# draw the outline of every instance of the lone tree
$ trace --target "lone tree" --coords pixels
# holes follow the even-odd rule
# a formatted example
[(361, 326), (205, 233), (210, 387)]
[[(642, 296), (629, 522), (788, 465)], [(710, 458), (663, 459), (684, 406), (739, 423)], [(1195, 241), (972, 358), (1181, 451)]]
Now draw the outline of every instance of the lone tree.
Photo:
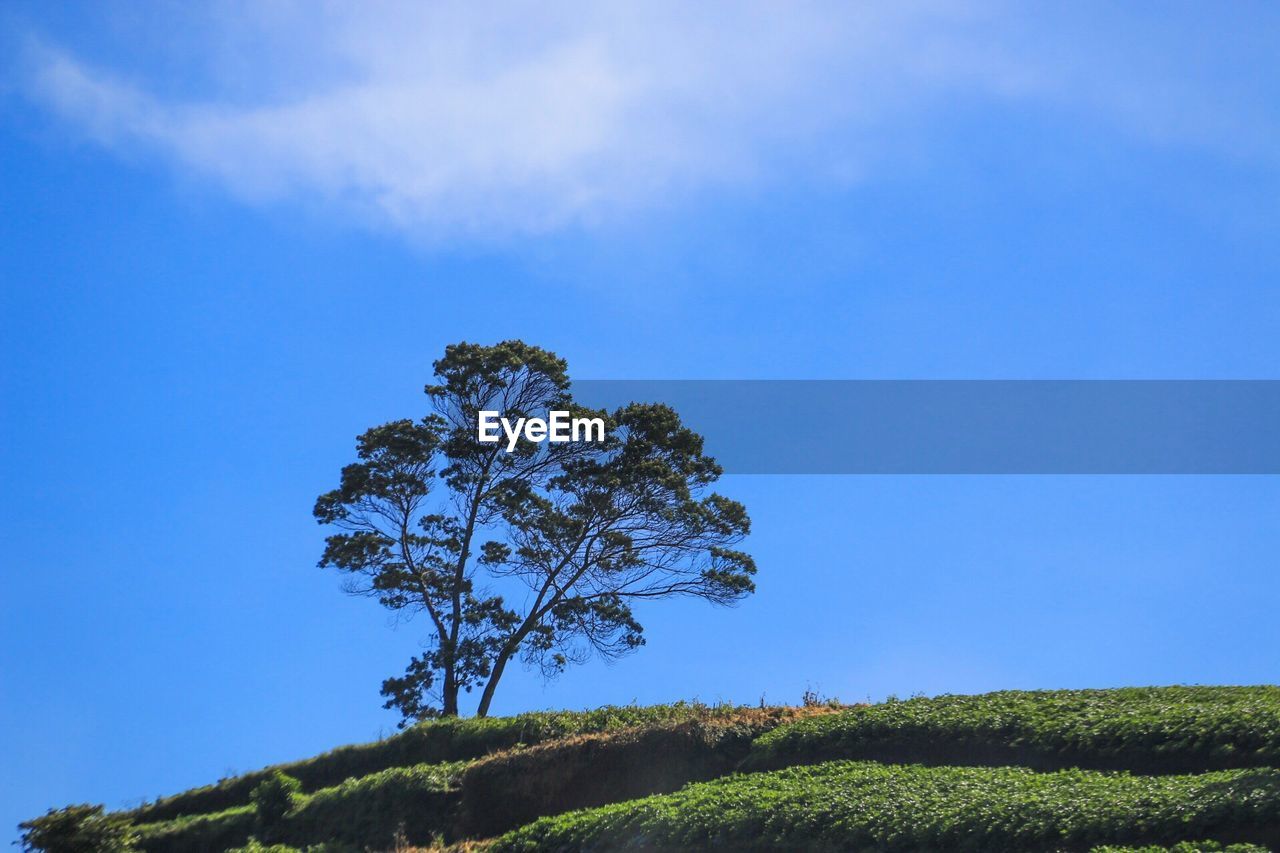
[[(486, 716), (506, 667), (515, 656), (551, 677), (594, 653), (613, 659), (644, 644), (643, 630), (632, 609), (636, 601), (688, 595), (727, 606), (754, 592), (752, 557), (733, 548), (750, 530), (743, 505), (707, 490), (723, 471), (702, 449), (702, 440), (666, 405), (633, 403), (610, 413), (585, 410), (572, 400), (565, 360), (517, 340), (494, 345), (452, 344), (433, 366), (437, 382), (425, 388), (433, 412), (421, 420), (400, 420), (373, 428), (358, 437), (358, 461), (343, 468), (339, 487), (316, 500), (315, 518), (340, 530), (327, 538), (320, 564), (347, 574), (347, 591), (376, 598), (382, 605), (407, 616), (424, 615), (430, 632), (422, 655), (412, 658), (403, 675), (384, 681), (385, 707), (400, 709), (405, 721), (459, 714), (459, 693), (481, 688), (477, 716)], [(605, 419), (604, 441), (551, 443), (521, 439), (509, 453), (505, 442), (483, 443), (477, 439), (478, 413), (497, 410), (510, 421), (558, 410)]]

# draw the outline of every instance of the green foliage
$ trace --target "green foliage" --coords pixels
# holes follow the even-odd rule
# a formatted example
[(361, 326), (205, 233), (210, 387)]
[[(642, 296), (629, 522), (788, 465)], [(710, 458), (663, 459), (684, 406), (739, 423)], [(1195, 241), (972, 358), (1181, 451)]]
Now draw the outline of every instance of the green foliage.
[(1106, 845), (1093, 848), (1089, 853), (1270, 853), (1268, 848), (1252, 844), (1235, 844), (1225, 845), (1212, 841), (1202, 841), (1200, 842), (1180, 842), (1169, 847), (1154, 845), (1139, 847), (1126, 847)]
[(426, 844), (449, 829), (451, 804), (461, 764), (444, 764), (390, 769), (358, 779), (352, 779), (306, 797), (295, 813), (289, 816), (280, 828), (280, 839), (299, 845), (324, 841), (344, 843), (380, 850), (390, 849), (399, 838), (411, 844)]
[(803, 711), (775, 708), (743, 709), (734, 716), (576, 736), (528, 748), (510, 750), (470, 763), (460, 779), (455, 837), (490, 838), (542, 816), (677, 790), (688, 782), (709, 780), (733, 771), (747, 752), (754, 737)]
[(698, 719), (728, 719), (740, 710), (732, 705), (711, 706), (681, 702), (667, 705), (645, 706), (606, 706), (593, 710), (532, 712), (504, 718), (448, 718), (424, 722), (382, 741), (342, 747), (309, 759), (271, 767), (171, 796), (129, 813), (138, 822), (159, 822), (185, 815), (219, 812), (249, 803), (252, 789), (278, 771), (300, 780), (304, 791), (313, 791), (394, 767), (467, 760), (521, 744), (530, 745), (569, 735), (614, 730), (635, 726), (671, 724)]
[[(418, 725), (382, 742), (349, 747), (192, 791), (136, 812), (141, 848), (149, 853), (216, 853), (247, 844), (250, 838), (302, 848), (323, 843), (386, 850), (399, 842), (426, 846), (442, 838), (488, 837), (542, 815), (554, 815), (503, 837), (507, 849), (651, 846), (864, 849), (1099, 849), (1098, 853), (1257, 852), (1254, 848), (1226, 843), (1248, 841), (1280, 849), (1280, 770), (1264, 769), (1276, 765), (1280, 687), (1172, 688), (1004, 693), (891, 702), (821, 714), (821, 709), (775, 709), (689, 704), (533, 713), (507, 718), (442, 719)], [(303, 789), (270, 832), (260, 824), (249, 794), (277, 773), (296, 777)], [(754, 769), (781, 762), (789, 768), (694, 785), (665, 797), (616, 802), (732, 771), (744, 755)], [(1069, 765), (1127, 769), (1147, 776), (1060, 769)], [(612, 803), (618, 804), (564, 816), (566, 809)], [(624, 736), (573, 737), (623, 730)], [(893, 767), (906, 760), (921, 765), (966, 765)]]
[(297, 807), (300, 801), (301, 783), (295, 778), (277, 770), (253, 789), (250, 796), (254, 806), (259, 826), (269, 831), (275, 827), (291, 812)]
[(1146, 777), (1076, 770), (1040, 773), (1023, 768), (968, 768), (881, 765), (867, 762), (839, 761), (766, 773), (737, 775), (689, 786), (677, 792), (538, 820), (497, 840), (494, 851), (589, 850), (629, 848), (692, 849), (920, 850), (925, 849), (1013, 851), (1086, 848), (1101, 844), (1172, 844), (1187, 836), (1243, 838), (1274, 844), (1280, 813), (1280, 772), (1268, 769), (1223, 771), (1191, 776)]
[[(452, 763), (390, 769), (307, 794), (297, 794), (287, 783), (265, 782), (255, 788), (255, 793), (270, 783), (272, 790), (269, 800), (276, 816), (268, 828), (271, 843), (288, 845), (327, 844), (326, 853), (343, 850), (343, 845), (387, 849), (399, 836), (410, 843), (425, 843), (447, 830), (453, 793), (462, 763)], [(142, 847), (150, 853), (214, 853), (250, 843), (251, 836), (263, 829), (256, 806), (242, 806), (214, 814), (184, 817), (141, 826)], [(283, 800), (279, 792), (287, 792), (290, 808), (282, 813), (278, 808)]]
[(19, 824), (21, 848), (25, 850), (49, 853), (123, 853), (134, 849), (136, 835), (127, 817), (117, 814), (105, 814), (103, 805), (80, 804), (48, 811), (45, 815)]
[(228, 850), (226, 853), (360, 853), (360, 849), (352, 845), (328, 842), (319, 844), (309, 845), (304, 848), (299, 848), (282, 844), (265, 845), (256, 839), (251, 838), (245, 846)]
[(216, 853), (245, 844), (258, 828), (256, 809), (251, 805), (243, 805), (221, 811), (203, 814), (182, 816), (169, 821), (138, 825), (139, 848), (150, 853), (161, 851), (180, 851), (184, 853)]
[(1010, 691), (974, 696), (946, 696), (888, 702), (790, 723), (759, 739), (747, 764), (748, 769), (770, 769), (801, 763), (843, 758), (936, 764), (1022, 765), (1044, 770), (1076, 766), (1097, 769), (1127, 769), (1148, 774), (1273, 765), (1280, 763), (1280, 687), (1179, 687), (1033, 692)]

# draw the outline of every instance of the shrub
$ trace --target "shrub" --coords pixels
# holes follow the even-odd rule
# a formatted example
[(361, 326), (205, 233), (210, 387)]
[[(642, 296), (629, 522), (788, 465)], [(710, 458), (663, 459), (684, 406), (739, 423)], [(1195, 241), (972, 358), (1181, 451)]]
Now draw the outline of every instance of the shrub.
[(1048, 770), (1077, 766), (1092, 769), (1126, 769), (1144, 773), (1184, 773), (1204, 770), (1276, 765), (1280, 760), (1280, 687), (1170, 687), (1038, 692), (1008, 691), (975, 696), (946, 696), (887, 702), (791, 723), (759, 738), (745, 768), (766, 769), (844, 758), (910, 763), (973, 765), (1019, 765)]
[(678, 792), (539, 820), (498, 839), (494, 851), (569, 851), (630, 848), (701, 849), (716, 847), (767, 850), (909, 850), (932, 849), (998, 851), (1085, 849), (1101, 844), (1174, 844), (1188, 835), (1275, 846), (1280, 840), (1280, 771), (1266, 769), (1222, 771), (1192, 776), (1147, 777), (1077, 770), (1038, 773), (1022, 768), (922, 767), (841, 761), (764, 773), (739, 775), (689, 786)]
[(134, 849), (136, 834), (127, 818), (117, 814), (105, 814), (103, 805), (70, 805), (56, 810), (50, 809), (45, 815), (19, 824), (21, 834), (19, 843), (24, 850), (48, 853), (123, 853)]
[(251, 800), (254, 806), (259, 826), (269, 831), (274, 829), (299, 804), (301, 783), (296, 779), (279, 771), (275, 772), (251, 791)]

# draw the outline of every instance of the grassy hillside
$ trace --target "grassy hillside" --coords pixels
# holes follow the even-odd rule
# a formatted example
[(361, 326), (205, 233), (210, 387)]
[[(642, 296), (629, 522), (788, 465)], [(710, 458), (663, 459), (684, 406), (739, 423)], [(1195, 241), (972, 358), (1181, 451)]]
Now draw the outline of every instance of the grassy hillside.
[(1009, 691), (973, 696), (955, 696), (888, 702), (789, 726), (759, 738), (747, 764), (750, 769), (769, 769), (840, 758), (867, 759), (885, 762), (975, 765), (1018, 765), (1041, 769), (1124, 769), (1142, 773), (1191, 773), (1205, 770), (1280, 766), (1280, 687), (1260, 687), (1182, 687), (1030, 692)]
[(1103, 842), (1176, 842), (1185, 837), (1231, 837), (1280, 843), (1280, 770), (1221, 771), (1200, 775), (1151, 777), (1077, 770), (1039, 773), (1022, 768), (933, 767), (837, 761), (764, 773), (742, 774), (685, 788), (677, 793), (539, 820), (500, 839), (494, 849), (503, 853), (613, 849), (629, 846), (687, 849), (728, 846), (734, 849), (921, 850), (1023, 851), (1061, 848), (1086, 849)]
[[(454, 844), (469, 850), (578, 850), (698, 848), (717, 843), (741, 849), (1214, 850), (1280, 849), (1280, 687), (1173, 688), (1006, 693), (886, 702), (878, 705), (756, 708), (686, 704), (424, 723), (383, 742), (348, 747), (168, 797), (137, 810), (92, 818), (114, 827), (124, 846), (152, 853), (217, 853), (255, 843), (330, 850), (386, 850)], [(80, 841), (72, 849), (109, 849), (108, 843)]]
[(583, 733), (668, 725), (698, 719), (715, 719), (732, 715), (736, 709), (684, 703), (639, 707), (608, 706), (585, 712), (533, 712), (507, 718), (451, 719), (420, 724), (379, 742), (342, 747), (312, 758), (270, 767), (161, 799), (132, 813), (138, 822), (154, 822), (184, 815), (209, 813), (248, 803), (252, 789), (278, 770), (300, 780), (305, 791), (313, 791), (390, 768), (473, 759), (502, 750)]

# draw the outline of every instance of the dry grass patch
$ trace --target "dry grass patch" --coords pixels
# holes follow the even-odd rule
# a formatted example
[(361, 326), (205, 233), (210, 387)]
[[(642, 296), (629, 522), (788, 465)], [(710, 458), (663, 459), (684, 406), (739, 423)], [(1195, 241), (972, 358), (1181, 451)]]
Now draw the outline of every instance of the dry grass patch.
[(473, 763), (462, 775), (455, 837), (492, 837), (543, 816), (674, 791), (691, 782), (708, 780), (732, 772), (749, 752), (753, 738), (780, 725), (840, 710), (839, 706), (817, 705), (802, 707), (739, 708), (728, 714), (721, 709), (697, 719), (660, 726), (649, 726), (573, 736), (530, 747), (507, 750)]

